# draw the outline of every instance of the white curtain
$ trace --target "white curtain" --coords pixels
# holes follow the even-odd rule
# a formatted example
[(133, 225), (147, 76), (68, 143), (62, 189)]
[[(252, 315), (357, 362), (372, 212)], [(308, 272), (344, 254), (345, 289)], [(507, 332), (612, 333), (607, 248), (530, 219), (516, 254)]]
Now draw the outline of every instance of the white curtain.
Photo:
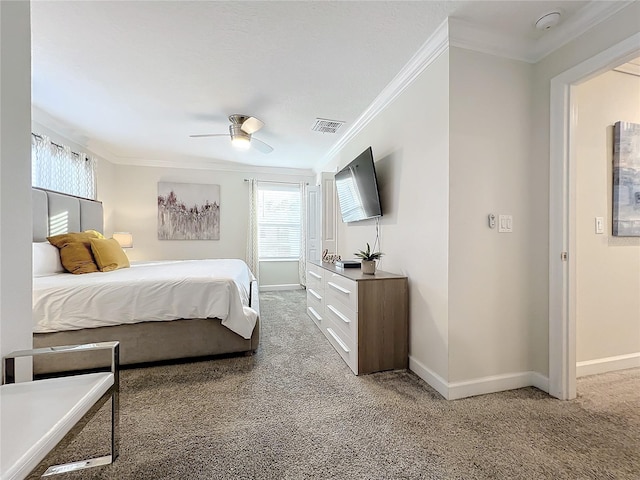
[(249, 179), (249, 219), (247, 237), (246, 262), (256, 278), (259, 280), (259, 261), (258, 238), (258, 181), (255, 179)]
[(90, 199), (96, 199), (96, 181), (97, 159), (86, 154), (73, 152), (68, 146), (54, 144), (46, 135), (32, 134), (32, 186), (39, 187)]
[(299, 274), (299, 281), (301, 285), (306, 287), (306, 257), (307, 221), (307, 184), (301, 181), (300, 186), (301, 201), (300, 202), (301, 207), (300, 218), (301, 226), (300, 230), (301, 234), (300, 241)]

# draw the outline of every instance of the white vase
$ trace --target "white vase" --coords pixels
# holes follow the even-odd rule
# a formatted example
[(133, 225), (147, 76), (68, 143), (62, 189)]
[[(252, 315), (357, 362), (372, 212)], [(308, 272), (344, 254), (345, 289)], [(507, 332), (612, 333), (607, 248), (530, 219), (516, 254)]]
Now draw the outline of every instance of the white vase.
[(374, 260), (362, 260), (361, 263), (361, 270), (363, 274), (375, 274), (376, 265), (376, 261)]

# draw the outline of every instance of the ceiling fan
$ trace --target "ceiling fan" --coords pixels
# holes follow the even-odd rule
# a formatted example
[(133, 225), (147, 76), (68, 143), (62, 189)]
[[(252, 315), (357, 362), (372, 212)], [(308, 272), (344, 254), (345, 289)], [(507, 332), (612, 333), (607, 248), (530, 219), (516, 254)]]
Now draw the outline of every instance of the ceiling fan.
[(264, 122), (254, 117), (241, 114), (231, 114), (228, 118), (231, 123), (229, 127), (229, 134), (225, 133), (217, 134), (209, 134), (189, 135), (194, 138), (201, 137), (230, 137), (232, 145), (237, 148), (246, 150), (252, 146), (261, 152), (267, 154), (273, 152), (273, 147), (262, 141), (256, 138), (252, 138), (252, 134), (259, 130), (264, 126)]

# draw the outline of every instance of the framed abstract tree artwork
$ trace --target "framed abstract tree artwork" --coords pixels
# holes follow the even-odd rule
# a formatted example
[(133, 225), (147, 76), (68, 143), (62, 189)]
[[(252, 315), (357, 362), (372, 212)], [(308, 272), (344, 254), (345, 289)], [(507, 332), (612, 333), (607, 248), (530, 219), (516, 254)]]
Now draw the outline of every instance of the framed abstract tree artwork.
[(220, 240), (220, 186), (209, 184), (194, 184), (163, 182), (159, 182), (157, 202), (158, 208), (158, 240)]
[(640, 237), (640, 124), (625, 122), (616, 122), (614, 126), (613, 180), (613, 235), (623, 237)]

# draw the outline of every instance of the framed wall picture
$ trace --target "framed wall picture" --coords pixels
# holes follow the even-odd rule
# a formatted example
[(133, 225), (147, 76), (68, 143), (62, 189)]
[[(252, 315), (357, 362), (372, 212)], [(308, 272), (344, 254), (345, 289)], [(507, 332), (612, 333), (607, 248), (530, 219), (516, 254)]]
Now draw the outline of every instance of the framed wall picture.
[(208, 184), (195, 184), (159, 182), (157, 199), (158, 211), (158, 240), (220, 240), (220, 186)]
[(640, 237), (640, 124), (625, 122), (616, 122), (614, 126), (613, 180), (613, 235), (624, 237)]

